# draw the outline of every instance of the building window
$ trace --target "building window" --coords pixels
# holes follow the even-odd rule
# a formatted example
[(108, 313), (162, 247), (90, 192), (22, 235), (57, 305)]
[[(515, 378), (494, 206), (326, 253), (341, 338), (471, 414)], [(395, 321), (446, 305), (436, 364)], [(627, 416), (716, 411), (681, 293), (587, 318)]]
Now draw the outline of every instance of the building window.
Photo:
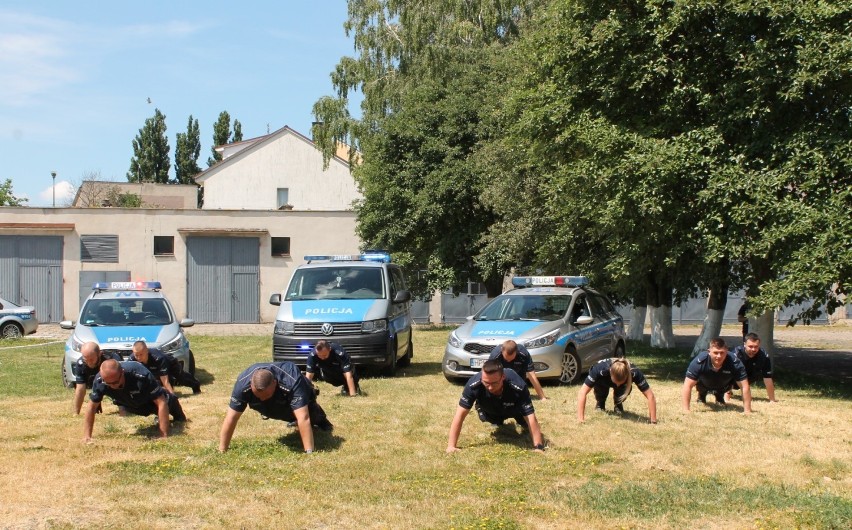
[(81, 235), (80, 240), (80, 248), (81, 262), (100, 263), (118, 263), (118, 235)]
[(281, 256), (290, 257), (290, 237), (271, 237), (271, 256)]
[(174, 256), (174, 236), (154, 236), (154, 256)]
[(289, 188), (277, 188), (277, 204), (276, 208), (280, 210), (285, 209), (290, 209), (293, 207), (289, 202)]

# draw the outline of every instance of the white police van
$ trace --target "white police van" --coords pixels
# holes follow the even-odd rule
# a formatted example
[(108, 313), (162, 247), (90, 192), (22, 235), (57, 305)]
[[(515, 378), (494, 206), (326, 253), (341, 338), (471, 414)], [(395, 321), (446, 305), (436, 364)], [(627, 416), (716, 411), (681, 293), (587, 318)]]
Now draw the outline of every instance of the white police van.
[(525, 346), (533, 358), (535, 373), (539, 379), (557, 379), (563, 383), (573, 383), (578, 381), (591, 364), (607, 357), (623, 357), (625, 352), (626, 335), (622, 319), (611, 302), (603, 295), (588, 287), (588, 278), (581, 276), (538, 276), (534, 277), (515, 277), (512, 281), (514, 288), (495, 298), (450, 334), (442, 363), (442, 371), (448, 380), (466, 379), (477, 373), (494, 347), (510, 339)]
[(287, 360), (304, 367), (309, 353), (319, 339), (326, 339), (342, 346), (355, 364), (381, 367), (384, 373), (392, 376), (397, 366), (409, 365), (413, 354), (410, 303), (411, 296), (406, 287), (402, 269), (391, 262), (391, 256), (384, 252), (369, 252), (358, 255), (310, 255), (304, 257), (306, 263), (296, 269), (283, 295), (278, 293), (271, 295), (269, 303), (279, 307), (274, 328), (273, 343), (273, 361)]
[(195, 374), (195, 360), (188, 340), (181, 329), (195, 325), (192, 319), (177, 320), (174, 309), (161, 291), (161, 282), (129, 282), (95, 283), (80, 312), (79, 321), (60, 321), (61, 328), (74, 330), (65, 345), (65, 353), (62, 365), (62, 378), (65, 385), (72, 388), (75, 380), (71, 367), (81, 356), (80, 350), (83, 344), (90, 341), (97, 342), (102, 350), (116, 353), (126, 360), (131, 356), (133, 343), (141, 339), (151, 348), (155, 348), (176, 358), (184, 370)]

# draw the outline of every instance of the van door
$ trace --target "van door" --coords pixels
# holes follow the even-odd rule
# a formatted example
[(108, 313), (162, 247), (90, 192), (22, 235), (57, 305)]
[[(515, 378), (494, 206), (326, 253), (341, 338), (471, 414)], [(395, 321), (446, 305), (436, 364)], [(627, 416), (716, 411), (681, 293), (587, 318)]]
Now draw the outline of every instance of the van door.
[(411, 329), (410, 301), (398, 303), (392, 303), (398, 291), (406, 290), (406, 286), (403, 275), (401, 270), (395, 267), (389, 267), (388, 270), (390, 278), (390, 314), (388, 315), (389, 327), (395, 331), (397, 338), (397, 358), (406, 354), (411, 337)]

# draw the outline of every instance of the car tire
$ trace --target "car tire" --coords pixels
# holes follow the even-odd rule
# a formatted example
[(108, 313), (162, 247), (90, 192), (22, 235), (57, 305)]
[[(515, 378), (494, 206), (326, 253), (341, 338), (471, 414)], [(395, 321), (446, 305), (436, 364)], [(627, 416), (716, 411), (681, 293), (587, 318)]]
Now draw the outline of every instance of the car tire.
[(565, 384), (573, 384), (580, 380), (581, 375), (581, 362), (579, 357), (572, 347), (568, 347), (562, 356), (561, 371), (559, 379), (560, 383)]
[(193, 352), (190, 349), (189, 353), (188, 370), (187, 370), (190, 374), (194, 376), (195, 374), (196, 369), (196, 365)]
[(619, 342), (616, 347), (613, 353), (613, 357), (618, 358), (624, 358), (625, 356), (625, 347), (623, 343)]
[(413, 344), (411, 338), (409, 338), (408, 346), (406, 352), (404, 356), (398, 360), (397, 365), (399, 367), (405, 367), (409, 366), (413, 357)]
[(6, 322), (0, 329), (0, 337), (4, 338), (9, 339), (19, 338), (23, 336), (23, 330), (17, 323), (13, 322)]
[(390, 361), (382, 370), (383, 375), (390, 377), (392, 377), (395, 375), (397, 363), (397, 349), (396, 340), (394, 340), (389, 343), (389, 347)]
[(76, 385), (73, 382), (69, 383), (67, 376), (67, 368), (66, 363), (64, 357), (61, 362), (61, 377), (62, 383), (65, 388), (72, 388)]

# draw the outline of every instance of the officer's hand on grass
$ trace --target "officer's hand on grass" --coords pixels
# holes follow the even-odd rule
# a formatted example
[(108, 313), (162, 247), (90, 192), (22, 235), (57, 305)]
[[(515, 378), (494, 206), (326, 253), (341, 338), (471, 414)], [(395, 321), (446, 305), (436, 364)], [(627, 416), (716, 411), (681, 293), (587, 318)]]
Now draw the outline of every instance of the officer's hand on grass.
[(449, 454), (450, 454), (461, 451), (461, 449), (457, 447), (448, 446), (446, 449), (446, 453)]
[(83, 444), (89, 445), (93, 444), (93, 441), (91, 437), (84, 437), (82, 441)]
[(102, 405), (103, 404), (99, 403), (96, 408), (95, 413), (98, 414), (102, 413)]

